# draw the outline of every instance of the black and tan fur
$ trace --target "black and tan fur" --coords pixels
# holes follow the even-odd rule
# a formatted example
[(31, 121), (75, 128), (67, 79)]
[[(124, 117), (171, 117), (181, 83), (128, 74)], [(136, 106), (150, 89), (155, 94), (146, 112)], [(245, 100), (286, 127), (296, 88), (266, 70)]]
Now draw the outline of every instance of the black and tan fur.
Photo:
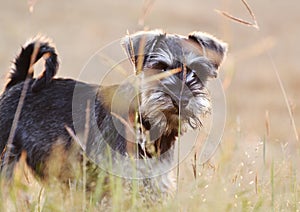
[[(37, 39), (23, 47), (21, 52), (15, 60), (15, 66), (10, 75), (10, 80), (0, 98), (0, 153), (2, 152), (2, 167), (8, 167), (7, 177), (11, 178), (13, 174), (13, 168), (24, 150), (27, 154), (27, 163), (39, 176), (44, 177), (52, 173), (46, 173), (45, 168), (54, 146), (58, 140), (63, 146), (66, 155), (74, 143), (73, 138), (66, 129), (67, 125), (79, 138), (86, 130), (86, 121), (89, 127), (87, 141), (85, 145), (86, 153), (94, 163), (104, 167), (108, 157), (112, 157), (114, 166), (118, 167), (119, 159), (131, 157), (128, 151), (129, 142), (127, 125), (119, 117), (124, 117), (138, 137), (135, 148), (137, 152), (132, 156), (137, 159), (147, 159), (156, 161), (150, 166), (144, 166), (138, 167), (139, 177), (153, 189), (165, 193), (173, 193), (175, 184), (168, 171), (174, 164), (174, 145), (179, 134), (183, 134), (189, 126), (194, 129), (201, 127), (201, 122), (199, 116), (210, 111), (210, 105), (209, 94), (206, 86), (209, 79), (217, 76), (218, 70), (226, 54), (227, 48), (226, 44), (207, 34), (199, 32), (194, 32), (187, 36), (168, 34), (156, 30), (147, 32), (143, 31), (123, 38), (121, 43), (136, 69), (137, 77), (141, 80), (137, 87), (139, 91), (136, 95), (136, 87), (129, 84), (108, 86), (104, 87), (81, 82), (71, 79), (53, 78), (58, 67), (57, 56), (54, 48), (47, 42)], [(19, 99), (26, 77), (29, 77), (29, 86), (18, 123), (8, 160), (4, 160), (5, 151), (9, 133)], [(47, 54), (44, 72), (37, 80), (27, 73), (34, 47), (38, 42), (39, 48), (35, 61)], [(117, 116), (113, 114), (112, 98), (116, 98), (122, 102), (122, 98), (126, 98), (134, 95), (134, 100), (129, 107), (129, 112), (120, 110)], [(171, 70), (179, 70), (165, 77), (149, 80), (149, 78)], [(90, 119), (86, 120), (86, 111), (90, 113)], [(134, 118), (137, 113), (139, 118)], [(154, 181), (151, 176), (156, 176)], [(110, 149), (109, 154), (106, 149)], [(86, 110), (89, 104), (90, 108)]]

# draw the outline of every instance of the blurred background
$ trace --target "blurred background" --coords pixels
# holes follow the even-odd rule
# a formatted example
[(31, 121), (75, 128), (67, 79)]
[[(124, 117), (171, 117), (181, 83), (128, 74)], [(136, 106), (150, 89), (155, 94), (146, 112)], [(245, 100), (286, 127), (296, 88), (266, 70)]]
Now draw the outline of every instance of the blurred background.
[[(56, 0), (48, 1), (31, 1), (35, 8), (30, 12), (30, 1), (2, 1), (0, 12), (0, 27), (1, 31), (0, 42), (0, 71), (1, 77), (0, 86), (2, 90), (12, 60), (19, 51), (21, 46), (29, 38), (39, 33), (44, 34), (52, 38), (58, 49), (61, 65), (57, 76), (77, 78), (81, 70), (89, 58), (98, 50), (107, 44), (125, 35), (127, 30), (131, 33), (145, 28), (150, 29), (162, 29), (166, 32), (186, 35), (193, 31), (206, 31), (225, 41), (229, 44), (229, 54), (226, 62), (221, 70), (220, 76), (224, 81), (227, 100), (228, 124), (233, 124), (238, 119), (242, 129), (251, 135), (261, 136), (265, 130), (265, 113), (269, 110), (271, 136), (275, 139), (283, 140), (291, 144), (295, 142), (295, 136), (283, 95), (274, 71), (276, 67), (287, 93), (290, 106), (297, 124), (300, 114), (299, 104), (300, 99), (297, 95), (299, 87), (299, 59), (300, 49), (297, 41), (300, 35), (298, 24), (300, 19), (299, 4), (296, 0), (285, 2), (277, 0), (249, 1), (258, 22), (260, 30), (232, 21), (216, 12), (215, 9), (226, 11), (235, 16), (251, 22), (251, 17), (241, 1), (223, 0), (206, 1), (202, 0), (173, 1), (169, 0), (159, 1), (141, 1), (137, 0), (115, 1), (106, 0), (98, 1), (93, 0), (81, 1), (60, 1)], [(299, 122), (297, 127), (299, 131)]]
[[(29, 38), (40, 32), (52, 38), (57, 47), (61, 63), (58, 76), (63, 77), (78, 78), (80, 72), (90, 57), (98, 50), (107, 44), (124, 36), (128, 30), (131, 33), (143, 29), (161, 29), (169, 33), (175, 33), (186, 35), (193, 31), (204, 31), (214, 35), (229, 44), (229, 50), (227, 59), (220, 71), (220, 77), (223, 83), (227, 104), (226, 124), (221, 147), (218, 151), (225, 155), (230, 151), (233, 158), (242, 161), (249, 156), (250, 151), (255, 151), (264, 144), (264, 150), (256, 154), (267, 164), (287, 157), (292, 160), (295, 167), (299, 164), (299, 147), (300, 143), (296, 133), (300, 131), (300, 100), (299, 96), (300, 82), (300, 46), (297, 40), (300, 38), (299, 17), (300, 2), (296, 0), (283, 1), (277, 0), (248, 0), (256, 17), (260, 30), (256, 29), (231, 20), (216, 12), (216, 9), (225, 11), (235, 16), (251, 22), (252, 20), (242, 1), (224, 0), (207, 1), (203, 0), (187, 0), (183, 1), (163, 0), (150, 1), (130, 0), (117, 1), (113, 0), (90, 0), (82, 1), (40, 0), (28, 2), (24, 1), (2, 1), (0, 11), (0, 76), (0, 89), (2, 90), (6, 80), (6, 76), (12, 60), (19, 51), (22, 44)], [(286, 98), (280, 85), (280, 80), (286, 93)], [(35, 5), (30, 13), (30, 4)]]

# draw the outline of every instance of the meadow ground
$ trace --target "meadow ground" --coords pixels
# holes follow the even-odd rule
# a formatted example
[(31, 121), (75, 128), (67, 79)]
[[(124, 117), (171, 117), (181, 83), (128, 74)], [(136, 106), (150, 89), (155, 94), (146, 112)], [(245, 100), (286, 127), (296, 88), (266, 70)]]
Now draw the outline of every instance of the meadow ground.
[[(60, 55), (61, 65), (57, 76), (77, 79), (82, 69), (92, 55), (103, 46), (123, 36), (127, 31), (132, 32), (145, 28), (153, 29), (158, 28), (170, 33), (187, 34), (192, 31), (205, 31), (221, 38), (229, 44), (229, 53), (220, 73), (226, 99), (226, 123), (220, 146), (209, 162), (197, 166), (196, 177), (193, 172), (193, 152), (180, 164), (179, 187), (178, 196), (172, 201), (163, 206), (148, 208), (148, 210), (213, 211), (300, 211), (300, 156), (300, 141), (296, 134), (300, 131), (299, 64), (300, 49), (298, 41), (300, 34), (299, 22), (300, 16), (299, 10), (300, 4), (297, 0), (283, 1), (257, 0), (249, 1), (261, 29), (259, 30), (234, 22), (215, 12), (215, 9), (223, 10), (251, 22), (251, 18), (241, 1), (223, 0), (208, 1), (200, 0), (174, 1), (170, 0), (162, 1), (128, 1), (91, 0), (73, 2), (53, 0), (54, 1), (37, 1), (31, 14), (27, 2), (2, 1), (0, 11), (0, 76), (0, 89), (3, 89), (11, 61), (23, 43), (30, 37), (38, 33), (45, 34), (54, 39)], [(91, 211), (99, 209), (88, 202), (76, 201), (81, 198), (79, 193), (63, 202), (59, 191), (45, 192), (37, 181), (30, 177), (24, 180), (23, 171), (16, 175), (16, 188), (8, 193), (4, 193), (2, 185), (0, 195), (0, 210), (12, 211), (35, 210), (45, 210), (66, 211), (81, 208), (82, 204), (89, 205)], [(115, 205), (115, 210), (128, 209), (137, 209), (142, 206), (138, 204), (134, 205)], [(85, 76), (86, 81), (93, 81), (93, 76)], [(123, 196), (119, 195), (115, 201)]]

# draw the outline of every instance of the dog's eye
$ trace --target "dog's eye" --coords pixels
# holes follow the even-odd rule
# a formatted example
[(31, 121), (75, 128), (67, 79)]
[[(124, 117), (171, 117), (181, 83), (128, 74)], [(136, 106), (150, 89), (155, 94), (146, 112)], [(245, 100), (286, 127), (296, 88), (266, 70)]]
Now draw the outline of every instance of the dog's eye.
[(154, 62), (151, 66), (152, 69), (163, 70), (167, 70), (169, 68), (168, 64), (164, 63), (166, 62), (156, 61), (158, 62)]

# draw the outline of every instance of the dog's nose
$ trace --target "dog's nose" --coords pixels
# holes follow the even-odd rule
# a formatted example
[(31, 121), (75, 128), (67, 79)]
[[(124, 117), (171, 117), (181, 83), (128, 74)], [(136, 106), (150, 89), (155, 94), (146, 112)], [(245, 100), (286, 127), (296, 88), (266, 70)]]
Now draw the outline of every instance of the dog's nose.
[(176, 97), (177, 98), (172, 98), (172, 103), (173, 101), (174, 106), (178, 107), (179, 105), (180, 102), (181, 107), (184, 108), (188, 105), (189, 101), (189, 98), (183, 97), (180, 98)]
[(185, 108), (188, 104), (189, 102), (189, 98), (183, 97), (180, 99), (181, 106)]

